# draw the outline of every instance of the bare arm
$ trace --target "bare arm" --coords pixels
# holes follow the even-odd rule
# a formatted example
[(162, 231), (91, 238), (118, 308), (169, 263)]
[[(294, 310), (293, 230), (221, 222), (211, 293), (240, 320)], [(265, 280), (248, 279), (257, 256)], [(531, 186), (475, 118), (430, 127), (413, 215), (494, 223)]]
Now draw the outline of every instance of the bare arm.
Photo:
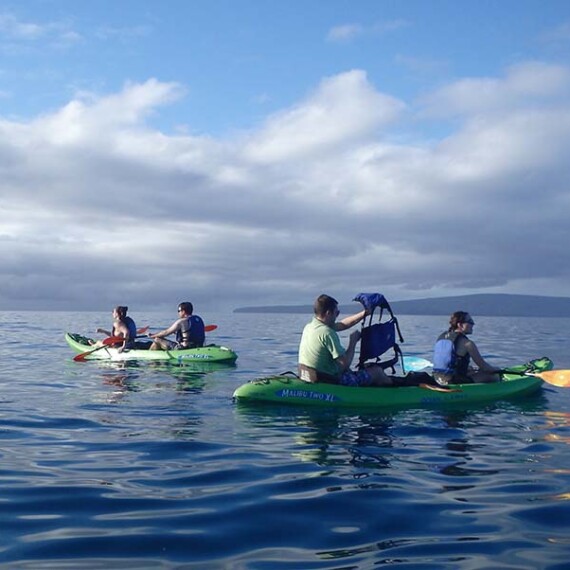
[(367, 313), (365, 310), (361, 311), (361, 312), (348, 316), (341, 320), (335, 323), (335, 331), (342, 331), (352, 327), (364, 319)]
[(495, 372), (499, 369), (486, 362), (479, 352), (478, 348), (474, 342), (469, 339), (465, 344), (465, 349), (472, 359), (477, 366), (479, 370), (483, 370), (491, 372)]
[(151, 338), (163, 338), (170, 335), (174, 333), (178, 330), (179, 324), (179, 320), (177, 320), (169, 327), (157, 333), (147, 335)]
[(105, 329), (99, 328), (97, 328), (96, 331), (97, 333), (104, 334), (107, 336), (113, 336), (112, 332)]
[(342, 373), (349, 369), (351, 364), (354, 357), (356, 346), (361, 337), (360, 331), (355, 331), (351, 333), (349, 339), (349, 343), (346, 352), (341, 356), (336, 359), (336, 361), (339, 365)]

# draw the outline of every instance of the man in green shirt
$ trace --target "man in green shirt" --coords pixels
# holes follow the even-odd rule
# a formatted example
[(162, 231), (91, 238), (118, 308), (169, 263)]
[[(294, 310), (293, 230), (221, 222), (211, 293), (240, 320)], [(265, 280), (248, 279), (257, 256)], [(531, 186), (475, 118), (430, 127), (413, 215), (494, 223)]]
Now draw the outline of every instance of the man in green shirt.
[(354, 357), (356, 346), (360, 338), (360, 331), (355, 331), (350, 334), (348, 348), (343, 348), (337, 332), (350, 328), (364, 319), (367, 311), (362, 311), (336, 322), (339, 313), (338, 303), (334, 298), (323, 294), (318, 297), (314, 305), (315, 316), (304, 328), (299, 348), (299, 374), (302, 379), (311, 382), (321, 382), (336, 383), (351, 386), (388, 386), (394, 384), (379, 365), (373, 365), (357, 371), (351, 371), (350, 366)]

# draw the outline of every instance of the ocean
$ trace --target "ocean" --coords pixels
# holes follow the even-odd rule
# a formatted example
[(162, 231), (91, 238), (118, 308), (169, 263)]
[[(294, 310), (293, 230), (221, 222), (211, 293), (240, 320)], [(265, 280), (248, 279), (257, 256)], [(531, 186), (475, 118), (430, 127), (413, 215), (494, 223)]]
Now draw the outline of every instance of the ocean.
[[(311, 315), (287, 314), (202, 314), (207, 323), (219, 325), (207, 340), (232, 347), (240, 355), (235, 367), (201, 373), (182, 367), (146, 364), (123, 366), (95, 362), (75, 363), (64, 339), (65, 330), (94, 336), (95, 328), (110, 326), (111, 310), (104, 313), (40, 312), (0, 312), (0, 567), (12, 569), (246, 569), (250, 570), (371, 569), (567, 569), (570, 548), (570, 390), (546, 385), (536, 396), (482, 406), (366, 412), (237, 404), (231, 400), (234, 388), (251, 379), (295, 369), (297, 348), (302, 328)], [(570, 318), (496, 318), (475, 316), (474, 338), (485, 357), (498, 366), (514, 364), (548, 355), (557, 368), (570, 368)], [(438, 333), (446, 328), (446, 316), (400, 316), (404, 353), (431, 359), (431, 347)], [(155, 330), (171, 324), (176, 314), (132, 312), (139, 327), (149, 325)]]

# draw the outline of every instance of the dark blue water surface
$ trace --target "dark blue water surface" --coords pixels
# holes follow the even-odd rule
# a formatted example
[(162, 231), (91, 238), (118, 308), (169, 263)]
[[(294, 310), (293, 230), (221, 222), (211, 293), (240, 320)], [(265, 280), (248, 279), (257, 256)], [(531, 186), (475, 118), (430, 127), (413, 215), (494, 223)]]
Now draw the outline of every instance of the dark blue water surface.
[[(234, 388), (250, 379), (294, 368), (300, 332), (308, 315), (205, 315), (207, 322), (220, 326), (207, 340), (233, 347), (240, 356), (236, 367), (199, 373), (187, 368), (147, 365), (122, 367), (97, 362), (75, 363), (62, 335), (67, 330), (88, 334), (98, 326), (109, 325), (109, 313), (8, 313), (0, 313), (0, 564), (6, 568), (37, 568), (358, 569), (382, 567), (440, 569), (568, 569), (570, 544), (570, 391), (549, 386), (532, 398), (477, 407), (436, 410), (411, 409), (380, 413), (237, 405), (231, 399)], [(477, 318), (474, 338), (492, 363), (510, 365), (544, 355), (553, 358), (556, 368), (570, 368), (569, 319)], [(401, 317), (405, 353), (431, 358), (432, 339), (445, 327), (446, 317)], [(139, 326), (166, 326), (176, 315), (156, 313), (133, 314)]]

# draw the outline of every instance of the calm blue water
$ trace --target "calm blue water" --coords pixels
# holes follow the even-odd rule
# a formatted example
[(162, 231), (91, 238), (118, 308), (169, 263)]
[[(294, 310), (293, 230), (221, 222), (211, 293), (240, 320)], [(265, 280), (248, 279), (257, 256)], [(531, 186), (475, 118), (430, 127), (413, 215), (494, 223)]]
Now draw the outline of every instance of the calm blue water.
[[(465, 409), (400, 411), (363, 414), (310, 409), (249, 407), (232, 403), (231, 394), (238, 385), (252, 378), (295, 368), (297, 346), (306, 315), (205, 315), (207, 322), (220, 325), (208, 338), (239, 351), (238, 367), (198, 374), (188, 369), (146, 365), (125, 368), (97, 363), (75, 363), (62, 337), (65, 330), (87, 333), (108, 324), (110, 313), (0, 313), (0, 561), (3, 568), (44, 568), (364, 569), (388, 566), (400, 569), (568, 568), (570, 533), (570, 389), (547, 388), (531, 399)], [(570, 319), (537, 319), (477, 318), (474, 338), (493, 363), (509, 365), (543, 355), (553, 358), (556, 368), (570, 368)], [(431, 342), (445, 325), (445, 317), (400, 317), (406, 353), (431, 358)], [(134, 314), (138, 326), (166, 326), (175, 314)]]

